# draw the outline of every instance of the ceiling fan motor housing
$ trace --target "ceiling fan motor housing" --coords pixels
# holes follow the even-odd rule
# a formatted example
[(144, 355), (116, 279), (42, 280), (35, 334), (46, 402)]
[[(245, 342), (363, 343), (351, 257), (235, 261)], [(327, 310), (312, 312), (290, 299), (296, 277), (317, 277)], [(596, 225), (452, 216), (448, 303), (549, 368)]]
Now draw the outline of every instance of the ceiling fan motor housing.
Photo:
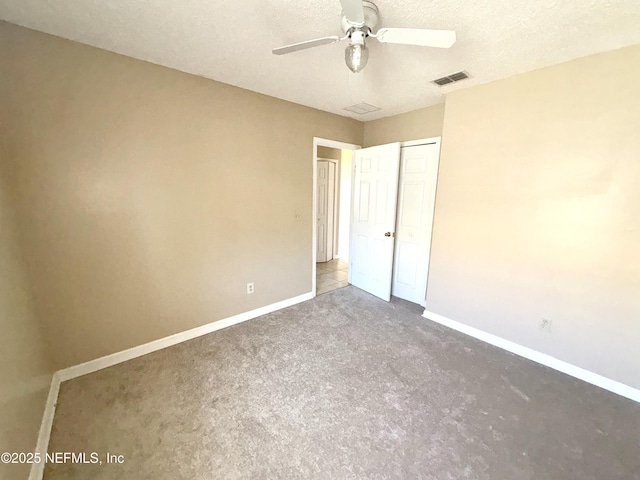
[(379, 12), (377, 6), (372, 2), (368, 0), (363, 0), (364, 18), (365, 18), (364, 25), (354, 24), (348, 21), (344, 15), (342, 16), (341, 23), (342, 31), (346, 34), (348, 34), (350, 30), (366, 27), (370, 32), (375, 32), (379, 25)]

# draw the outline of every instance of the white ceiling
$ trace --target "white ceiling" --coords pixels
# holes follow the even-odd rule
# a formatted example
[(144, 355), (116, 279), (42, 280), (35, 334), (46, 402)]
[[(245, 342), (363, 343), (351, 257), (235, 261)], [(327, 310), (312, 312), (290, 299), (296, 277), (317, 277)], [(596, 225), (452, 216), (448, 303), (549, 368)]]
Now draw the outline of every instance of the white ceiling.
[[(381, 26), (398, 27), (455, 29), (458, 42), (449, 50), (385, 44), (371, 40), (369, 64), (360, 74), (351, 74), (344, 62), (345, 42), (280, 56), (271, 55), (271, 48), (328, 35), (340, 35), (340, 0), (179, 0), (0, 0), (0, 19), (98, 47), (337, 114), (368, 120), (408, 111), (442, 102), (447, 92), (595, 53), (640, 43), (640, 0), (430, 0), (374, 0), (380, 10)], [(434, 79), (464, 69), (474, 77), (454, 85), (438, 87), (429, 82)], [(380, 106), (382, 110), (361, 116), (347, 112), (342, 108), (361, 102)]]

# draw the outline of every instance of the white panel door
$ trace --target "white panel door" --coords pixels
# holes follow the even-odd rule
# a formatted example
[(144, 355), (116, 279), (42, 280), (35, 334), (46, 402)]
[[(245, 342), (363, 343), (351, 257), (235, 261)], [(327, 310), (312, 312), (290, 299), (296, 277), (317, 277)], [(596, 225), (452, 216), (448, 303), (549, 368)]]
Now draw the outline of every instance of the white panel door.
[(354, 151), (354, 182), (351, 230), (349, 278), (351, 284), (387, 301), (390, 301), (394, 250), (394, 232), (395, 228), (400, 150), (400, 143), (384, 145)]
[(394, 267), (392, 295), (425, 306), (425, 301), (436, 188), (439, 153), (439, 144), (433, 144), (403, 147), (401, 155)]
[(317, 210), (316, 215), (317, 217), (316, 232), (317, 239), (316, 262), (328, 262), (327, 243), (328, 213), (328, 198), (329, 176), (329, 162), (319, 160), (317, 163)]

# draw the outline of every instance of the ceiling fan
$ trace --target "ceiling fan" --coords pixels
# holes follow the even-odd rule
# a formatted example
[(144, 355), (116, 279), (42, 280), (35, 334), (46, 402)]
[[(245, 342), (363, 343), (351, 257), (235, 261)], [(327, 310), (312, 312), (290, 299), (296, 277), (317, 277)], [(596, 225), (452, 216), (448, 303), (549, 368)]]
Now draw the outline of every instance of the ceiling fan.
[(334, 43), (347, 39), (351, 41), (345, 52), (345, 60), (348, 67), (354, 73), (360, 72), (367, 64), (369, 52), (365, 42), (368, 37), (374, 38), (383, 43), (404, 44), (430, 47), (449, 48), (456, 42), (456, 31), (403, 28), (381, 28), (374, 35), (373, 30), (378, 27), (379, 13), (377, 6), (369, 0), (340, 0), (343, 11), (341, 25), (344, 37), (330, 36), (301, 42), (277, 48), (272, 50), (273, 54), (280, 55), (314, 47)]

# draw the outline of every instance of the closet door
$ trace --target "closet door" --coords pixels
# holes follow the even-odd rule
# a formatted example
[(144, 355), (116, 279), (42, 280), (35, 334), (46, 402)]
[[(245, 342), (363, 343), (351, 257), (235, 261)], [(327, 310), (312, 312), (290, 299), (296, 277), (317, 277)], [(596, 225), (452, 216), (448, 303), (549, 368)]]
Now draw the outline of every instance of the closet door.
[(423, 145), (402, 147), (401, 155), (397, 219), (392, 294), (397, 297), (425, 306), (425, 302), (436, 188), (439, 156), (439, 145), (434, 143)]

